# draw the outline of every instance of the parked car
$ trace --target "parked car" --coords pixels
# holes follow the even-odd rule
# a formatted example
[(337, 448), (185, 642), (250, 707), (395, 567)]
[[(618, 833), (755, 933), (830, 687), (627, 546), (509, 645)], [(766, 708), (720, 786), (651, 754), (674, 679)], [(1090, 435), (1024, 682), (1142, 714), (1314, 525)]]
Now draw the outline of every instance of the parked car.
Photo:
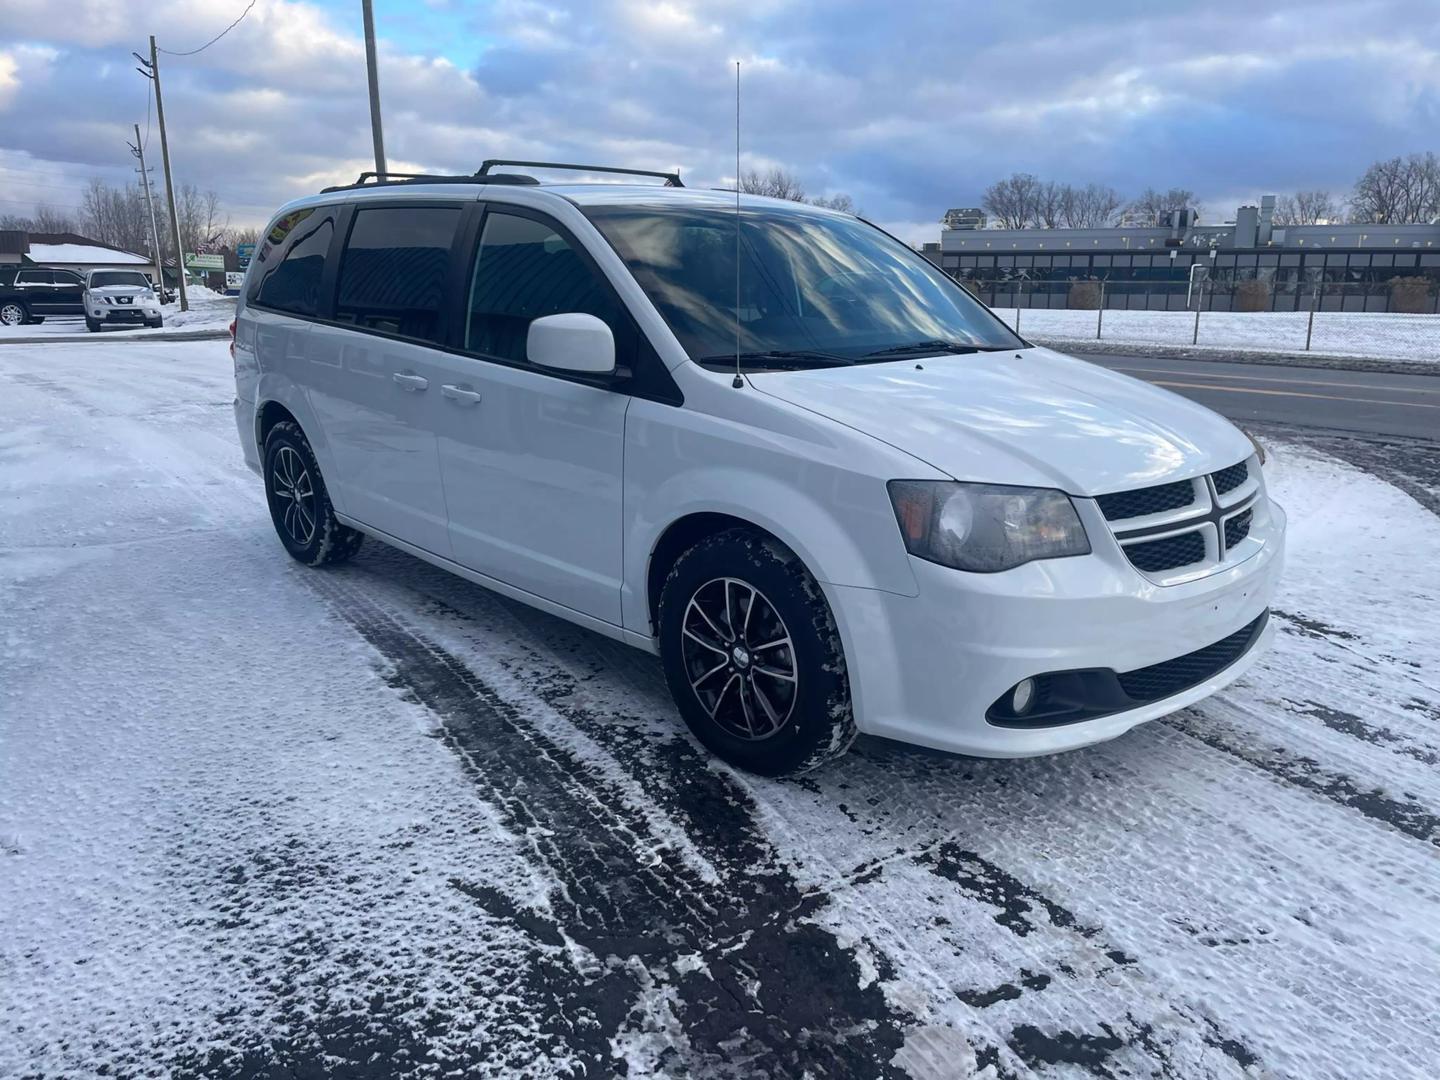
[(66, 269), (36, 266), (0, 267), (0, 325), (15, 326), (31, 323), (42, 323), (47, 316), (80, 315), (84, 314), (83, 295), (84, 281), (78, 273)]
[(1175, 394), (1024, 341), (948, 276), (882, 230), (845, 213), (770, 199), (657, 184), (545, 184), (490, 168), (470, 177), (362, 181), (284, 206), (250, 268), (233, 329), (237, 425), (246, 462), (262, 476), (277, 536), (291, 556), (314, 567), (351, 558), (368, 535), (507, 596), (658, 655), (680, 712), (699, 741), (730, 763), (765, 774), (800, 773), (844, 752), (858, 731), (973, 755), (1022, 757), (1101, 742), (1207, 696), (1242, 674), (1268, 638), (1268, 607), (1282, 566), (1285, 514), (1268, 498), (1255, 443), (1222, 417)]
[(84, 311), (87, 329), (92, 332), (99, 332), (105, 324), (142, 324), (154, 328), (164, 325), (161, 302), (145, 274), (134, 270), (94, 269), (85, 274)]

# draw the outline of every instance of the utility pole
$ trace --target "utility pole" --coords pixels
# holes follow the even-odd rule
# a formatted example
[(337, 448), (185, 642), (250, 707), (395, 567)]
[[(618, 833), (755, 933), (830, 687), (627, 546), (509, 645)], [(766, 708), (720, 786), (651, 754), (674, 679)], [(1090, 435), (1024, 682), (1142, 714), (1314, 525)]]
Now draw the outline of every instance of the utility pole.
[(385, 180), (387, 173), (381, 117), (372, 0), (362, 0), (362, 6), (371, 122), (376, 171), (380, 180)]
[[(158, 53), (155, 36), (150, 35), (150, 60), (133, 53), (146, 70), (136, 69), (153, 81), (169, 212), (171, 224), (171, 236), (175, 249), (181, 312), (189, 310), (185, 276), (184, 255), (182, 248), (168, 145), (158, 64)], [(163, 285), (163, 267), (161, 273)]]
[(132, 154), (139, 159), (140, 166), (138, 170), (141, 177), (145, 197), (151, 223), (152, 254), (155, 262), (157, 278), (161, 296), (165, 294), (163, 278), (163, 255), (159, 246), (158, 228), (144, 155), (144, 147), (137, 122), (134, 126), (136, 137), (135, 144), (131, 146)]

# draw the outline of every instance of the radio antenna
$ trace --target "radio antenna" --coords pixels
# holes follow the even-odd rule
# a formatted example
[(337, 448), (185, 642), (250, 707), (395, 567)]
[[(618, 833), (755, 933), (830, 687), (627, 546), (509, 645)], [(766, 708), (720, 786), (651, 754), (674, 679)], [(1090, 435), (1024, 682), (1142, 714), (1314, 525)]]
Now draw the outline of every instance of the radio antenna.
[(732, 385), (737, 390), (743, 388), (744, 384), (741, 373), (741, 200), (740, 99), (740, 60), (735, 63), (736, 70), (735, 129), (736, 172), (735, 205), (735, 275), (735, 373)]

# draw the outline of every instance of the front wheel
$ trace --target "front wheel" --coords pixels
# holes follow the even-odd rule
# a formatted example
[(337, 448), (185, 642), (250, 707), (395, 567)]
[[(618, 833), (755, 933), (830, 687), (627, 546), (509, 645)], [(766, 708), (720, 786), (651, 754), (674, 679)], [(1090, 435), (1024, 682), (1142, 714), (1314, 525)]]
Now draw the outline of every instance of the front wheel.
[(337, 519), (312, 449), (301, 428), (291, 421), (283, 421), (274, 425), (266, 437), (264, 453), (264, 474), (267, 500), (277, 535), (291, 556), (309, 567), (343, 562), (353, 556), (361, 546), (363, 534), (340, 523)]
[(146, 325), (151, 328), (159, 328), (163, 327), (163, 316), (159, 317), (152, 321), (147, 321)]
[(101, 328), (101, 323), (95, 319), (86, 318), (86, 327), (89, 332), (94, 333), (100, 332)]
[(774, 539), (746, 529), (733, 529), (708, 538), (681, 556), (665, 582), (660, 603), (660, 646), (667, 681), (681, 713), (694, 735), (716, 755), (738, 767), (767, 776), (799, 775), (845, 753), (856, 734), (843, 649), (830, 609), (815, 580), (795, 555)]

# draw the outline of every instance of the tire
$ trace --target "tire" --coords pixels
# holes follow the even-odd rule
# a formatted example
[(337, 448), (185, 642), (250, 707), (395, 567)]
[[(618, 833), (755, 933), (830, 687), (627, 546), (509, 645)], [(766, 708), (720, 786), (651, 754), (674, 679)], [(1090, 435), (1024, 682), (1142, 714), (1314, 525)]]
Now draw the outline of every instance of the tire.
[(766, 776), (799, 775), (844, 754), (857, 735), (843, 650), (829, 606), (816, 582), (796, 556), (774, 539), (741, 527), (705, 539), (679, 557), (663, 585), (659, 611), (661, 657), (669, 687), (683, 718), (697, 739), (720, 758), (740, 768)]
[(300, 427), (292, 421), (280, 421), (269, 431), (264, 446), (264, 472), (266, 496), (277, 535), (289, 554), (299, 562), (312, 567), (345, 562), (358, 551), (365, 535), (340, 523), (337, 519), (312, 449)]
[(87, 317), (85, 321), (87, 330), (92, 333), (101, 332), (101, 323), (97, 321)]
[(17, 301), (5, 301), (0, 307), (0, 325), (9, 326), (19, 326), (25, 324), (29, 319), (28, 312), (24, 305)]
[(147, 320), (146, 325), (151, 328), (159, 328), (163, 327), (163, 316), (153, 321), (153, 322)]

